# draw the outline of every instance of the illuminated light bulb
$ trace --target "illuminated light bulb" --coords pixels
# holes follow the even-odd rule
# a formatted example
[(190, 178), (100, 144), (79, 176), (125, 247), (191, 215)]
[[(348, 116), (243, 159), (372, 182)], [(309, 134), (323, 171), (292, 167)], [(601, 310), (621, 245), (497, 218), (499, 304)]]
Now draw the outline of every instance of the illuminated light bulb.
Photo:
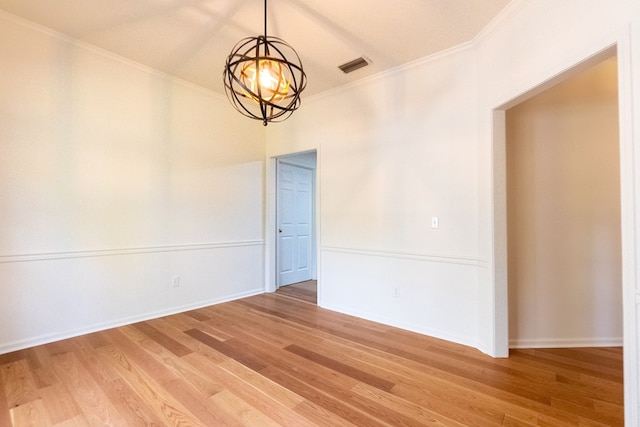
[(264, 60), (258, 62), (258, 72), (254, 61), (244, 66), (241, 72), (241, 79), (243, 83), (250, 92), (245, 94), (259, 103), (261, 98), (263, 101), (272, 102), (284, 99), (289, 92), (290, 82), (286, 79), (282, 65), (278, 61)]

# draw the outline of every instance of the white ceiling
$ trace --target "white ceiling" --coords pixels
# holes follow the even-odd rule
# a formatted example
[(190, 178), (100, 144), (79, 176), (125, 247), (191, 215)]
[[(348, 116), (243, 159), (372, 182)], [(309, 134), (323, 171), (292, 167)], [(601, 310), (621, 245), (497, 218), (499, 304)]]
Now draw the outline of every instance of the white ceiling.
[[(470, 41), (508, 4), (510, 0), (268, 0), (268, 35), (281, 37), (295, 48), (302, 60), (308, 79), (305, 95), (315, 94)], [(263, 34), (264, 0), (0, 0), (0, 9), (103, 49), (223, 94), (222, 71), (226, 57), (241, 38)], [(373, 64), (345, 76), (337, 66), (361, 56), (369, 58)]]

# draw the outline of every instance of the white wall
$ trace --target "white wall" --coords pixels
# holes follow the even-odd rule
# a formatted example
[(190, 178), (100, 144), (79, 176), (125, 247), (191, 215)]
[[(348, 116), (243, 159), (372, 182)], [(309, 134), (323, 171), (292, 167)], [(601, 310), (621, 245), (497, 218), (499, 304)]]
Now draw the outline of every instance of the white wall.
[[(267, 157), (317, 148), (319, 155), (318, 177), (320, 189), (320, 302), (323, 306), (469, 344), (497, 357), (508, 355), (508, 322), (506, 280), (506, 227), (504, 183), (504, 147), (499, 144), (503, 116), (494, 112), (599, 52), (617, 44), (620, 61), (621, 179), (625, 316), (625, 393), (628, 425), (640, 425), (638, 409), (640, 351), (638, 345), (640, 291), (635, 280), (640, 251), (635, 251), (639, 234), (635, 231), (636, 181), (638, 135), (640, 127), (640, 1), (628, 0), (605, 2), (598, 0), (516, 0), (467, 48), (446, 53), (306, 101), (288, 122), (268, 128)], [(440, 216), (441, 227), (434, 231), (429, 225), (431, 216)], [(391, 296), (397, 286), (400, 297)]]
[[(0, 18), (0, 207), (0, 353), (86, 332), (263, 291), (263, 217), (264, 131), (258, 122), (254, 127), (228, 105), (226, 99), (3, 14)], [(179, 287), (173, 287), (174, 276), (179, 276)]]
[[(463, 343), (477, 346), (477, 267), (484, 262), (477, 257), (476, 110), (472, 94), (476, 91), (475, 76), (467, 71), (474, 66), (472, 51), (462, 49), (340, 90), (305, 103), (290, 121), (268, 128), (267, 156), (318, 148), (318, 181), (320, 192), (320, 304), (325, 307)], [(432, 216), (439, 216), (440, 228), (431, 229)]]

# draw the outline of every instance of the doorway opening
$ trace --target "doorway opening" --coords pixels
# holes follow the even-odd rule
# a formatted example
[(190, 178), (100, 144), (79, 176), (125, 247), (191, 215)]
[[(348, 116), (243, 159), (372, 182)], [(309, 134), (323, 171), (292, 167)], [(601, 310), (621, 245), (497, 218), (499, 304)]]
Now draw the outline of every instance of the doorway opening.
[[(529, 99), (601, 62), (617, 56), (617, 45), (611, 45), (567, 69), (549, 80), (540, 83), (493, 110), (493, 142), (492, 157), (493, 205), (492, 225), (493, 233), (492, 245), (493, 249), (493, 267), (492, 272), (494, 288), (492, 309), (493, 331), (492, 354), (496, 357), (509, 357), (509, 318), (508, 283), (507, 209), (506, 111)], [(629, 165), (621, 154), (619, 159), (621, 171), (618, 184), (621, 192), (621, 200), (620, 205), (623, 222), (621, 228), (621, 234), (623, 242), (623, 261), (629, 257), (629, 247), (625, 248), (625, 244), (633, 247), (633, 242), (625, 238), (626, 233), (632, 231), (630, 223), (623, 220), (632, 207), (625, 199), (632, 177), (629, 173)], [(621, 104), (625, 104), (624, 116), (620, 109), (620, 135), (618, 146), (621, 151), (629, 149), (630, 139), (624, 137), (630, 125), (628, 107), (621, 97)], [(628, 87), (630, 76), (625, 65), (620, 70), (618, 77), (622, 76), (617, 90), (619, 98), (623, 93), (621, 87)], [(628, 308), (627, 300), (625, 292), (633, 276), (625, 268), (622, 273), (623, 305)], [(625, 361), (628, 361), (627, 347), (629, 334), (627, 318), (625, 316), (623, 330), (625, 349)], [(625, 365), (625, 381), (627, 379), (626, 364)], [(623, 51), (627, 57), (628, 52)]]
[(616, 57), (618, 66), (619, 134), (618, 146), (620, 151), (619, 161), (620, 173), (619, 177), (621, 222), (622, 258), (622, 280), (624, 388), (625, 420), (636, 420), (638, 416), (638, 386), (639, 382), (637, 373), (638, 335), (636, 285), (637, 270), (636, 259), (636, 225), (633, 220), (636, 216), (636, 189), (635, 162), (634, 157), (628, 153), (634, 153), (633, 125), (634, 121), (632, 89), (633, 73), (629, 43), (624, 37), (619, 45), (614, 44), (573, 65), (562, 73), (545, 82), (541, 83), (493, 110), (492, 181), (492, 262), (493, 304), (490, 305), (493, 330), (491, 346), (493, 357), (509, 357), (509, 331), (507, 247), (506, 143), (506, 110), (607, 59)]
[(622, 298), (622, 260), (617, 58), (611, 56), (506, 110), (507, 266), (509, 327), (509, 348), (621, 347), (623, 338)]
[(317, 302), (318, 267), (317, 232), (317, 192), (316, 187), (317, 153), (316, 150), (274, 157), (269, 165), (270, 182), (272, 186), (269, 192), (267, 223), (267, 264), (273, 266), (267, 278), (266, 290), (287, 293), (304, 300)]

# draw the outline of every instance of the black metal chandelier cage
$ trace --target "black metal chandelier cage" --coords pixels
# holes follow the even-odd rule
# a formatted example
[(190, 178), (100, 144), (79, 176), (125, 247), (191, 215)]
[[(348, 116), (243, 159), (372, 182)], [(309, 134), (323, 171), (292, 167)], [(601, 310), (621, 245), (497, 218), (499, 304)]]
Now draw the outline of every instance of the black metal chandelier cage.
[(249, 37), (238, 42), (226, 60), (223, 76), (226, 94), (233, 106), (241, 113), (250, 118), (262, 121), (264, 126), (271, 122), (279, 122), (288, 118), (301, 104), (300, 94), (306, 86), (306, 75), (304, 71), (298, 54), (290, 45), (280, 38), (267, 36), (267, 0), (264, 0), (264, 35), (255, 37)]

